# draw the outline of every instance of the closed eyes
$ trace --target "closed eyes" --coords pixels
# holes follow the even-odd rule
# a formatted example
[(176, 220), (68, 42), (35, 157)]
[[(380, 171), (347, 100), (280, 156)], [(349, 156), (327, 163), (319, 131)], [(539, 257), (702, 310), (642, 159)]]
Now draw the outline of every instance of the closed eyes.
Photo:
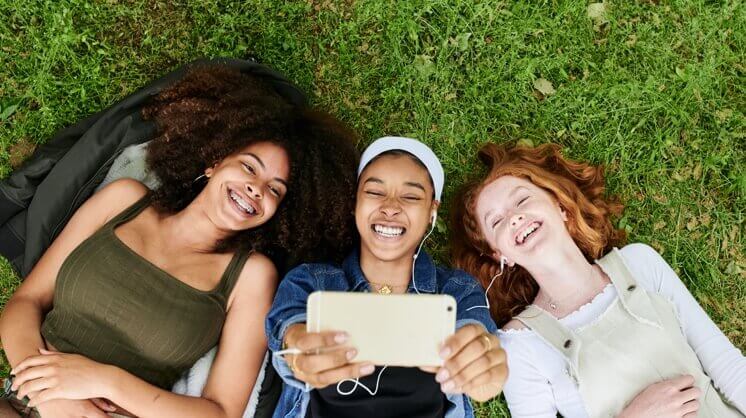
[[(526, 196), (518, 201), (516, 205), (516, 207), (518, 207), (522, 205), (530, 196)], [(493, 229), (497, 226), (499, 225), (503, 218), (498, 218), (492, 223), (492, 227)]]

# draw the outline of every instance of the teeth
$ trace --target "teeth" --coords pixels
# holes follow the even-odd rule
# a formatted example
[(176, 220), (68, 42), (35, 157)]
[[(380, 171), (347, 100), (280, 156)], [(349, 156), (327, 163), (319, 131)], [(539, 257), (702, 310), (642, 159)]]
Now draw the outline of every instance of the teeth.
[(523, 231), (523, 232), (519, 237), (519, 243), (520, 243), (524, 242), (527, 237), (537, 229), (538, 229), (539, 225), (535, 224)]
[(379, 225), (374, 225), (375, 232), (388, 237), (392, 237), (401, 235), (404, 231), (404, 228), (398, 227), (391, 227)]
[(254, 208), (234, 192), (232, 191), (230, 192), (230, 196), (238, 205), (238, 206), (246, 212), (250, 214), (254, 214), (255, 212)]

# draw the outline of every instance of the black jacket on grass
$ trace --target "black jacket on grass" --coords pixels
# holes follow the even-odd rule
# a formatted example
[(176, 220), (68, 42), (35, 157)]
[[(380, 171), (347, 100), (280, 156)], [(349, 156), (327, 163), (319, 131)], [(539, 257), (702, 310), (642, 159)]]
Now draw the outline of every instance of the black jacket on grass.
[(126, 147), (148, 141), (154, 137), (155, 129), (154, 122), (142, 120), (141, 110), (151, 97), (181, 78), (190, 67), (202, 65), (225, 65), (245, 73), (266, 78), (279, 94), (295, 105), (303, 106), (307, 103), (305, 95), (281, 74), (251, 60), (225, 59), (203, 59), (184, 66), (156, 80), (112, 106), (70, 127), (57, 132), (55, 136), (37, 149), (31, 157), (8, 177), (0, 182), (0, 254), (9, 260), (12, 266), (22, 277), (26, 276), (75, 212), (103, 180), (115, 159)]

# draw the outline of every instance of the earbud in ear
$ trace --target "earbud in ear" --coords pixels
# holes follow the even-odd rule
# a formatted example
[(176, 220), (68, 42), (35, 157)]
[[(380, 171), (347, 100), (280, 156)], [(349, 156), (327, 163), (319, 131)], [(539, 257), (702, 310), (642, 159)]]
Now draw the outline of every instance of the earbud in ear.
[(433, 211), (431, 212), (430, 223), (433, 224), (436, 222), (437, 218), (437, 211)]

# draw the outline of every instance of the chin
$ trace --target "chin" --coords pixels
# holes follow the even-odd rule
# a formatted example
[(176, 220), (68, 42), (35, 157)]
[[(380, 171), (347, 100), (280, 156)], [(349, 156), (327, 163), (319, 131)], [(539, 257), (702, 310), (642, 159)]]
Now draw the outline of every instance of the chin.
[(368, 240), (364, 240), (363, 244), (368, 251), (378, 260), (387, 262), (400, 260), (403, 257), (409, 252), (406, 247), (400, 246), (392, 247), (388, 247), (377, 245), (379, 243), (373, 242), (372, 243)]

